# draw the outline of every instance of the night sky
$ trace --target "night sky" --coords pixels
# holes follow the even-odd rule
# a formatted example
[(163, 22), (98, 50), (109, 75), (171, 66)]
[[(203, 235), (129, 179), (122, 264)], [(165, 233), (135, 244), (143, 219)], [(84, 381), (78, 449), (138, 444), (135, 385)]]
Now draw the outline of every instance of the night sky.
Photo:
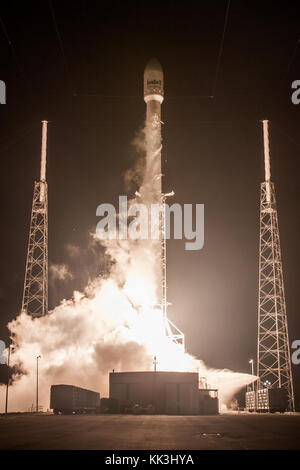
[[(162, 107), (163, 133), (164, 191), (176, 191), (172, 202), (205, 204), (205, 245), (201, 251), (184, 251), (184, 241), (168, 241), (168, 297), (170, 302), (169, 317), (185, 333), (187, 349), (213, 367), (250, 372), (249, 358), (256, 358), (259, 218), (259, 183), (264, 180), (261, 119), (270, 119), (271, 170), (277, 196), (290, 340), (300, 339), (299, 294), (299, 160), (300, 146), (299, 127), (300, 107), (291, 103), (291, 82), (300, 78), (299, 12), (296, 2), (275, 1), (231, 1), (222, 50), (219, 56), (227, 1), (111, 1), (107, 2), (47, 0), (43, 2), (0, 2), (0, 79), (6, 82), (8, 102), (0, 108), (1, 202), (0, 340), (8, 341), (7, 322), (15, 317), (21, 306), (28, 233), (34, 181), (39, 175), (41, 120), (48, 119), (47, 179), (49, 186), (49, 263), (66, 263), (74, 275), (72, 281), (50, 281), (49, 304), (52, 309), (63, 297), (70, 298), (74, 289), (83, 289), (90, 277), (105, 271), (107, 261), (91, 246), (89, 233), (96, 229), (96, 206), (104, 202), (116, 203), (119, 195), (125, 193), (123, 181), (124, 172), (133, 165), (136, 156), (132, 140), (143, 124), (145, 109), (143, 98), (143, 70), (150, 57), (157, 57), (163, 66), (165, 82), (165, 100)], [(298, 408), (300, 400), (300, 365), (293, 367)], [(71, 256), (70, 245), (80, 246), (80, 257)]]

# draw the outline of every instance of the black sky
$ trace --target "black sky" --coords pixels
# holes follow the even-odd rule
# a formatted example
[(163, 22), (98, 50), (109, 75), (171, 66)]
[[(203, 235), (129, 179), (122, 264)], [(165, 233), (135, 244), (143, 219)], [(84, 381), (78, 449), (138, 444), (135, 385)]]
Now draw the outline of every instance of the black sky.
[[(83, 288), (88, 277), (105, 270), (105, 263), (88, 246), (88, 234), (96, 225), (95, 207), (102, 202), (114, 202), (124, 193), (122, 175), (134, 162), (135, 154), (131, 141), (143, 122), (145, 107), (143, 100), (143, 68), (153, 55), (161, 61), (165, 76), (165, 101), (163, 105), (163, 155), (165, 162), (164, 190), (175, 190), (174, 203), (205, 203), (205, 247), (199, 252), (186, 252), (182, 241), (168, 242), (168, 295), (171, 302), (170, 317), (184, 331), (188, 350), (215, 367), (249, 372), (248, 359), (256, 355), (258, 262), (259, 184), (263, 179), (262, 133), (260, 119), (270, 119), (272, 173), (277, 193), (290, 339), (300, 339), (300, 325), (298, 304), (299, 254), (299, 119), (300, 107), (291, 103), (291, 82), (300, 78), (300, 47), (295, 50), (299, 36), (299, 10), (296, 2), (254, 1), (250, 2), (231, 0), (223, 50), (213, 99), (212, 93), (227, 1), (107, 1), (48, 1), (42, 2), (0, 2), (0, 79), (7, 83), (7, 103), (0, 108), (1, 202), (1, 252), (0, 291), (1, 313), (0, 338), (8, 340), (7, 322), (20, 310), (33, 183), (39, 176), (40, 141), (40, 120), (48, 119), (49, 247), (50, 263), (67, 263), (75, 274), (72, 282), (50, 285), (50, 303), (52, 307), (76, 288)], [(83, 253), (79, 260), (71, 259), (66, 247), (69, 243), (80, 245)], [(298, 404), (300, 399), (300, 366), (293, 366)]]

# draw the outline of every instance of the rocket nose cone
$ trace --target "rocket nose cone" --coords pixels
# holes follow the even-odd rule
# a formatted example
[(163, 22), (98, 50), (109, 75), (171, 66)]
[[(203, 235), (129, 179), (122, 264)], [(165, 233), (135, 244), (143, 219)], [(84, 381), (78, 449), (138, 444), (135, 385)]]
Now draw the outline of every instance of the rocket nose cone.
[(163, 101), (164, 89), (164, 77), (162, 68), (159, 62), (156, 58), (152, 58), (147, 64), (144, 73), (144, 99), (146, 103), (152, 99), (159, 101), (160, 103)]
[(161, 65), (157, 59), (155, 58), (153, 58), (149, 60), (145, 68), (145, 72), (155, 71), (156, 72), (163, 72)]

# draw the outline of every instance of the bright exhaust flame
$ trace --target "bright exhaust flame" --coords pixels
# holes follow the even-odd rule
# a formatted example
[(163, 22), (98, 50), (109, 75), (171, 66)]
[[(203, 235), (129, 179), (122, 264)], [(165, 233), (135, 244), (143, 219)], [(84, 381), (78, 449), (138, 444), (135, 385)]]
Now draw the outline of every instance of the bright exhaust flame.
[[(11, 357), (11, 364), (22, 363), (26, 373), (14, 382), (9, 392), (9, 411), (25, 411), (35, 403), (36, 357), (41, 354), (39, 365), (39, 401), (45, 411), (49, 406), (49, 393), (51, 385), (60, 383), (71, 384), (100, 391), (102, 397), (108, 395), (108, 371), (132, 371), (153, 370), (153, 356), (157, 357), (158, 363), (157, 370), (174, 371), (198, 371), (200, 376), (205, 376), (210, 387), (219, 389), (221, 402), (225, 405), (240, 388), (253, 381), (253, 375), (235, 373), (228, 370), (211, 370), (201, 361), (184, 352), (166, 337), (162, 309), (158, 306), (160, 301), (161, 272), (160, 255), (161, 246), (160, 241), (126, 239), (128, 240), (108, 240), (104, 242), (107, 254), (112, 262), (110, 272), (105, 276), (101, 276), (90, 282), (83, 293), (75, 292), (72, 299), (65, 300), (46, 316), (34, 319), (22, 312), (9, 326), (16, 348)], [(144, 161), (130, 177), (140, 177), (139, 196), (146, 205), (157, 201), (157, 185), (151, 184), (161, 171), (154, 157), (153, 143), (157, 142), (158, 127), (146, 128), (143, 134), (146, 138), (137, 139), (139, 149), (144, 151)]]

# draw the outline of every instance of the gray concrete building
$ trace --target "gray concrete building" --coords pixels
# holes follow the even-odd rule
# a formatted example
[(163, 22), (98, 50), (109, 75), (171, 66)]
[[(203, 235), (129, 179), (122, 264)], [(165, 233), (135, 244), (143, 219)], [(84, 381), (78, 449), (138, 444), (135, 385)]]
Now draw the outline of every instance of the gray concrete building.
[[(199, 414), (201, 411), (199, 407), (201, 390), (198, 385), (198, 374), (189, 372), (178, 372), (148, 371), (146, 372), (113, 372), (109, 374), (109, 389), (110, 399), (118, 400), (120, 412), (125, 412), (130, 410), (134, 407), (139, 407), (150, 412), (162, 414)], [(214, 409), (218, 412), (217, 397)]]

